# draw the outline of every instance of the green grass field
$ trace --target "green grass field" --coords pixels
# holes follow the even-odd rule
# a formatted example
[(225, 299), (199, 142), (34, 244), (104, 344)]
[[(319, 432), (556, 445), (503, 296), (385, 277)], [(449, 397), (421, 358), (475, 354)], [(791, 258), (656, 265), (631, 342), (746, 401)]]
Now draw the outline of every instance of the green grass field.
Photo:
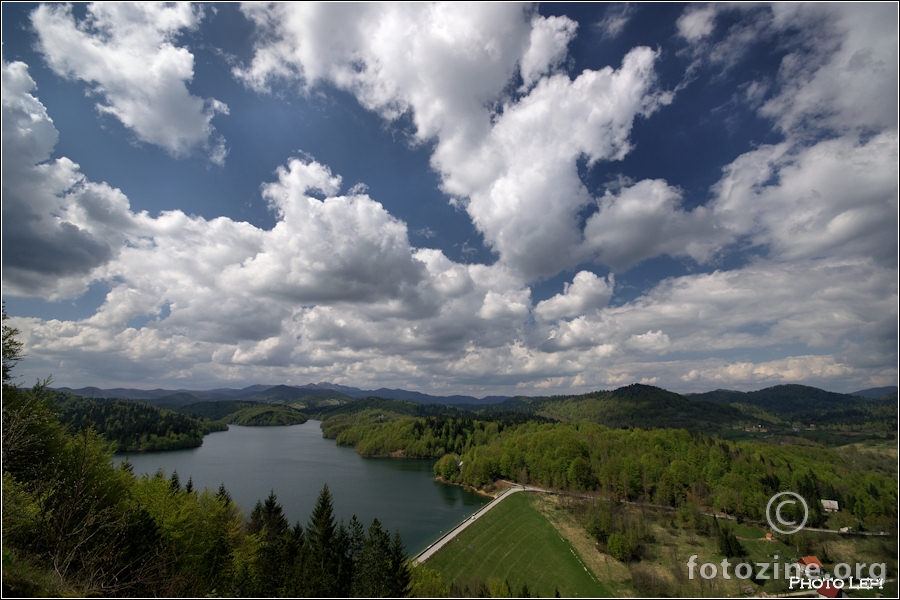
[(525, 584), (532, 596), (552, 597), (558, 592), (561, 597), (612, 597), (612, 593), (589, 572), (568, 542), (562, 538), (550, 522), (535, 508), (531, 494), (517, 493), (505, 499), (470, 526), (427, 561), (426, 565), (441, 574), (445, 582), (470, 587), (482, 582), (492, 585), (507, 583), (513, 596), (519, 595)]

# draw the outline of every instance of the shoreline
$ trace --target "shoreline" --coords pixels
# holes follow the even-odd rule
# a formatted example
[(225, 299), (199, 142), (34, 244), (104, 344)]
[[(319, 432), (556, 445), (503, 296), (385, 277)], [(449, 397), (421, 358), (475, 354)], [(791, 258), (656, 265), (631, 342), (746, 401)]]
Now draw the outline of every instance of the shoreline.
[(490, 491), (487, 489), (477, 488), (469, 484), (455, 482), (447, 480), (440, 476), (435, 476), (434, 480), (440, 483), (464, 488), (481, 496), (488, 498), (495, 499), (501, 495), (513, 485), (501, 480), (497, 480), (490, 485), (495, 491)]

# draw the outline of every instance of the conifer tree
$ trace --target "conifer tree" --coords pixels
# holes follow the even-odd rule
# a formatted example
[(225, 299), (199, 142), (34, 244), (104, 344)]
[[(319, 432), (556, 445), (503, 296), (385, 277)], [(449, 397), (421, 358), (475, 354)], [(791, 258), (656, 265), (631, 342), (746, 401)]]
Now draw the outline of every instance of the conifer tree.
[(315, 597), (331, 596), (337, 585), (338, 558), (335, 549), (336, 527), (334, 517), (333, 499), (326, 483), (321, 491), (309, 520), (306, 532), (308, 551), (305, 585), (309, 588), (309, 595)]
[(392, 541), (389, 554), (390, 560), (390, 569), (391, 573), (388, 594), (389, 597), (404, 597), (408, 595), (410, 590), (411, 576), (408, 559), (399, 531), (395, 531)]

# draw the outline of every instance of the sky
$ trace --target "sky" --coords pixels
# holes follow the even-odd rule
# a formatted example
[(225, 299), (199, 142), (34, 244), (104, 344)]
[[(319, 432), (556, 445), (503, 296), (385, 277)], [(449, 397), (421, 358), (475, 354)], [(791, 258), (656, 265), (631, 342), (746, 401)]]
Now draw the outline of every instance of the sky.
[(439, 395), (577, 394), (641, 383), (682, 393), (803, 384), (843, 393), (898, 383), (898, 3), (545, 3), (96, 3), (2, 3), (2, 297), (25, 353), (14, 374), (23, 386), (51, 376), (53, 386), (195, 389), (327, 382), (364, 388), (402, 388)]

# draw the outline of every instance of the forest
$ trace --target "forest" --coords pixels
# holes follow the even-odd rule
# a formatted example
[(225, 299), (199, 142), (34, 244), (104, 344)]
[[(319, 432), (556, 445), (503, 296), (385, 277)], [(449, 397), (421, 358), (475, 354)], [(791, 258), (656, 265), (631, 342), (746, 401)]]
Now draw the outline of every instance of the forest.
[(803, 444), (745, 440), (736, 441), (680, 429), (614, 428), (588, 421), (566, 422), (523, 421), (517, 418), (413, 417), (369, 409), (360, 412), (335, 415), (322, 423), (323, 433), (367, 456), (400, 456), (436, 458), (435, 475), (446, 481), (481, 488), (499, 479), (561, 490), (590, 492), (612, 500), (649, 503), (675, 508), (690, 504), (744, 519), (761, 521), (768, 497), (779, 491), (792, 490), (812, 500), (810, 526), (822, 526), (828, 517), (818, 500), (835, 499), (843, 509), (834, 519), (857, 530), (897, 530), (897, 462), (852, 445), (830, 448), (810, 442)]
[(269, 426), (302, 424), (309, 419), (298, 409), (282, 404), (272, 404), (256, 401), (211, 401), (164, 408), (140, 401), (106, 398), (83, 398), (67, 392), (47, 392), (53, 396), (53, 409), (62, 423), (76, 432), (91, 428), (115, 445), (115, 452), (140, 452), (174, 450), (201, 446), (204, 436), (211, 432), (226, 430), (229, 424), (248, 426)]
[(176, 473), (136, 477), (127, 461), (114, 467), (111, 460), (113, 445), (92, 427), (71, 428), (58, 419), (56, 399), (44, 380), (28, 390), (13, 385), (12, 370), (22, 356), (16, 330), (6, 326), (4, 313), (3, 334), (2, 481), (2, 586), (3, 596), (99, 596), (174, 597), (232, 596), (267, 597), (401, 597), (410, 591), (410, 567), (401, 538), (384, 530), (377, 518), (366, 527), (354, 517), (349, 523), (335, 521), (331, 492), (324, 486), (306, 525), (288, 523), (274, 490), (246, 517), (233, 502), (223, 484), (217, 491), (195, 489), (189, 479), (183, 486)]
[(53, 408), (61, 422), (76, 431), (92, 428), (108, 441), (115, 443), (115, 450), (121, 452), (161, 451), (196, 447), (201, 445), (203, 436), (213, 431), (228, 429), (225, 423), (163, 409), (145, 403), (112, 399), (88, 399), (58, 392), (53, 395)]

